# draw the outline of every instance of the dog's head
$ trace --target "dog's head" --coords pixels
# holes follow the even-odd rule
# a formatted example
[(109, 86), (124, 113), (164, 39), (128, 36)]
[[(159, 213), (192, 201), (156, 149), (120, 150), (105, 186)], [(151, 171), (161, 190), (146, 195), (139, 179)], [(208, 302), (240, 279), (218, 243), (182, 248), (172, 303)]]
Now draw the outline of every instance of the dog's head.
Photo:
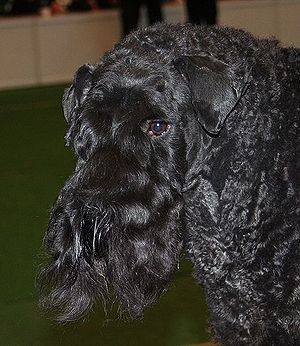
[[(185, 167), (185, 151), (178, 109), (171, 95), (167, 95), (165, 81), (158, 75), (131, 76), (127, 67), (101, 66), (84, 65), (77, 73), (72, 87), (65, 92), (63, 100), (64, 115), (70, 127), (66, 136), (67, 142), (73, 146), (78, 160), (74, 175), (65, 184), (53, 209), (46, 241), (51, 258), (48, 266), (43, 270), (41, 281), (51, 290), (46, 293), (48, 304), (62, 309), (61, 319), (66, 320), (74, 319), (86, 311), (100, 295), (106, 295), (110, 283), (124, 305), (135, 317), (163, 291), (177, 265), (182, 243), (181, 230), (182, 197), (181, 192)], [(133, 74), (141, 72), (134, 69)]]
[[(124, 306), (133, 316), (137, 316), (163, 292), (178, 263), (183, 237), (183, 201), (182, 192), (187, 166), (187, 148), (193, 140), (190, 135), (197, 130), (194, 123), (198, 122), (208, 135), (216, 136), (240, 97), (242, 88), (234, 83), (229, 66), (207, 54), (192, 56), (182, 55), (160, 62), (160, 54), (154, 51), (151, 63), (146, 55), (142, 59), (138, 59), (141, 47), (137, 46), (135, 55), (130, 58), (130, 52), (118, 57), (118, 47), (98, 65), (84, 65), (77, 72), (73, 84), (65, 93), (63, 99), (64, 114), (69, 126), (66, 138), (67, 143), (73, 146), (77, 159), (76, 169), (72, 177), (65, 184), (52, 211), (46, 242), (49, 261), (40, 274), (43, 296), (42, 301), (44, 305), (58, 308), (61, 312), (59, 320), (71, 320), (79, 317), (87, 311), (99, 297), (106, 296), (110, 284)], [(147, 46), (142, 48), (147, 52)]]

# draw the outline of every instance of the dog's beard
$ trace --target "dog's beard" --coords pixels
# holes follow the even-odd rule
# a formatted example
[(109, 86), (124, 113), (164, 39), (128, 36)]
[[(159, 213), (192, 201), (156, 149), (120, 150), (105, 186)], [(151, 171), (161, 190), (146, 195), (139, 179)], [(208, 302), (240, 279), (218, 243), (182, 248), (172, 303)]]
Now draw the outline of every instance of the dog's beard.
[[(164, 290), (177, 266), (181, 249), (180, 216), (182, 207), (179, 195), (170, 184), (150, 181), (139, 187), (127, 184), (125, 194), (119, 194), (120, 204), (116, 196), (108, 201), (101, 197), (101, 189), (95, 192), (94, 185), (89, 191), (87, 187), (91, 182), (95, 183), (95, 174), (92, 180), (81, 174), (80, 180), (76, 174), (66, 185), (53, 209), (46, 238), (46, 245), (49, 256), (48, 264), (43, 268), (39, 276), (39, 280), (42, 296), (41, 301), (43, 308), (56, 308), (59, 312), (58, 320), (64, 321), (77, 319), (86, 313), (101, 296), (106, 301), (110, 284), (116, 293), (122, 304), (132, 317), (137, 317), (141, 315), (145, 307), (153, 302)], [(135, 199), (136, 194), (143, 198)], [(151, 187), (151, 192), (147, 191)], [(84, 179), (87, 183), (83, 184)]]

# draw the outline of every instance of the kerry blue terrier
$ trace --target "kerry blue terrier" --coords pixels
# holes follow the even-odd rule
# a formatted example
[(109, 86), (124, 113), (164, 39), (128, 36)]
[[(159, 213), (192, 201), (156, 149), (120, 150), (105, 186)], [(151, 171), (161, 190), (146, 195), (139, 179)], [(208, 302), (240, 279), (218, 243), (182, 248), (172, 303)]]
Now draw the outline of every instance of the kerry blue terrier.
[(75, 77), (73, 85), (65, 92), (63, 99), (64, 114), (69, 126), (66, 136), (67, 145), (73, 145), (77, 160), (75, 171), (61, 191), (52, 212), (45, 244), (50, 258), (39, 276), (43, 305), (58, 308), (60, 320), (72, 320), (81, 316), (112, 287), (124, 307), (133, 317), (140, 316), (146, 306), (150, 304), (164, 291), (176, 268), (183, 247), (194, 266), (194, 275), (205, 291), (216, 341), (223, 345), (237, 346), (250, 345), (300, 345), (300, 132), (300, 50), (281, 47), (276, 40), (257, 39), (245, 32), (229, 28), (158, 24), (132, 33), (105, 55), (98, 64), (81, 66)]

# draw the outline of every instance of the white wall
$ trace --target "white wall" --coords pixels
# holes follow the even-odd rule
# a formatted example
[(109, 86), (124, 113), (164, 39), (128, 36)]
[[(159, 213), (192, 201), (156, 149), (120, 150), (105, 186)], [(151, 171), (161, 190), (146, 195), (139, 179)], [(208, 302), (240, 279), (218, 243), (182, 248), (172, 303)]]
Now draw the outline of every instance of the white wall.
[(279, 39), (284, 45), (293, 45), (300, 48), (300, 0), (245, 0), (241, 1), (237, 0), (232, 0), (230, 1), (219, 1), (219, 23), (222, 25), (228, 25), (247, 30), (256, 35), (268, 37), (273, 36)]
[[(47, 18), (38, 17), (16, 18), (0, 18), (0, 88), (43, 84), (69, 81), (79, 66), (88, 62), (92, 63), (96, 61), (120, 39), (120, 24), (118, 10), (109, 10), (90, 13), (72, 14)], [(225, 0), (219, 2), (219, 24), (227, 25), (245, 29), (259, 36), (275, 36), (285, 44), (300, 47), (300, 0)], [(167, 21), (172, 22), (185, 22), (185, 10), (183, 6), (173, 6), (164, 8)], [(146, 20), (142, 19), (142, 25)]]

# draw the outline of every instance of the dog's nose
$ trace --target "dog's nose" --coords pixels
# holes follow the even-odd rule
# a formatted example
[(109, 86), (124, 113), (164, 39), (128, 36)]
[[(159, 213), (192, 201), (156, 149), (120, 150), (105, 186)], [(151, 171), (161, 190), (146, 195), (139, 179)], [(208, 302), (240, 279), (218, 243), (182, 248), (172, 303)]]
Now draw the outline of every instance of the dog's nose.
[(140, 165), (138, 161), (126, 156), (117, 148), (111, 146), (99, 150), (93, 155), (91, 159), (87, 161), (80, 171), (79, 178), (79, 183), (81, 191), (90, 191), (94, 194), (100, 194), (106, 197), (126, 194), (130, 191), (131, 193), (143, 190), (150, 183), (150, 179), (149, 175), (144, 168)]

